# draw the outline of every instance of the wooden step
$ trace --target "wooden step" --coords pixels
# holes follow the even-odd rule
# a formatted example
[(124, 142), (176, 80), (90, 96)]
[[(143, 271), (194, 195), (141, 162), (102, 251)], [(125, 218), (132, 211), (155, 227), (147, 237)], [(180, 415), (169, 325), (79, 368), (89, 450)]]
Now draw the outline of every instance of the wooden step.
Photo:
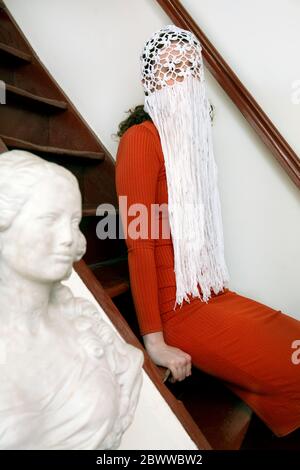
[(17, 61), (20, 62), (27, 63), (31, 63), (32, 61), (32, 56), (29, 54), (25, 52), (13, 47), (1, 42), (0, 43), (0, 56), (4, 56)]
[[(84, 205), (83, 203), (82, 215), (85, 217), (89, 217), (96, 216), (96, 212), (97, 208), (100, 204), (92, 203), (85, 203)], [(113, 215), (119, 215), (119, 209), (117, 208), (115, 208), (115, 210), (111, 212), (112, 216)], [(109, 214), (110, 212), (111, 211), (107, 211)]]
[(128, 262), (128, 253), (126, 252), (117, 257), (104, 260), (95, 263), (91, 263), (88, 265), (90, 269), (95, 270), (99, 268), (110, 266), (119, 265), (122, 272), (126, 272), (127, 267), (126, 263)]
[(118, 296), (128, 291), (129, 289), (129, 283), (121, 279), (117, 277), (119, 276), (113, 277), (111, 270), (110, 271), (109, 276), (111, 276), (110, 279), (107, 279), (107, 269), (103, 270), (104, 269), (99, 269), (95, 271), (94, 272), (95, 275), (110, 298), (113, 298)]
[[(31, 106), (37, 106), (43, 109), (43, 110), (48, 108), (54, 110), (67, 110), (67, 103), (63, 101), (48, 98), (39, 96), (21, 88), (8, 84), (6, 86), (6, 90), (8, 97), (12, 96), (18, 99), (18, 101), (29, 104)], [(7, 99), (7, 104), (9, 104), (9, 99)]]
[(95, 275), (108, 295), (113, 298), (122, 294), (129, 290), (129, 282), (128, 269), (127, 254), (124, 258), (120, 257), (115, 259), (108, 260), (103, 262), (89, 265)]
[(194, 368), (191, 376), (180, 382), (173, 384), (168, 383), (168, 387), (173, 392), (177, 399), (181, 400), (214, 449), (219, 450), (239, 450), (244, 439), (250, 423), (252, 415), (252, 411), (244, 402), (231, 392), (224, 382), (199, 370)]
[(9, 149), (19, 149), (26, 150), (33, 153), (44, 154), (49, 154), (55, 156), (59, 156), (73, 158), (71, 157), (85, 159), (89, 161), (105, 161), (105, 156), (104, 152), (94, 152), (69, 149), (58, 148), (49, 146), (44, 146), (12, 137), (3, 135), (0, 135), (0, 137), (4, 142)]

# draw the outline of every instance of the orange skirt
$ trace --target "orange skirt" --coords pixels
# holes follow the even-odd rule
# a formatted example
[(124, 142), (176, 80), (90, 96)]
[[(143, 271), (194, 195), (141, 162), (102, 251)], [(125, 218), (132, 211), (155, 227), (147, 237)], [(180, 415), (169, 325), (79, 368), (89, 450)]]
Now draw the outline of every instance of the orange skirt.
[(240, 295), (227, 289), (224, 293), (220, 293), (205, 303), (196, 298), (182, 307), (162, 315), (165, 340), (167, 344), (177, 347), (191, 355), (194, 366), (225, 381), (229, 388), (243, 400), (267, 425), (277, 437), (286, 435), (300, 426), (300, 365), (293, 364), (292, 357), (293, 352), (292, 343), (296, 340), (300, 340), (300, 321), (249, 298)]

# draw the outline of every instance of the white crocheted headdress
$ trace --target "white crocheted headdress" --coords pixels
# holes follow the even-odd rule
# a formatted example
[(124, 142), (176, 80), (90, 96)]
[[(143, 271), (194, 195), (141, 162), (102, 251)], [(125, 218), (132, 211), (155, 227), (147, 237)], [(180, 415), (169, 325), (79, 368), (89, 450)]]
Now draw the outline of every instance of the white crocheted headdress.
[(149, 114), (159, 133), (165, 162), (168, 192), (168, 209), (169, 221), (174, 250), (174, 267), (176, 278), (176, 300), (174, 308), (185, 300), (189, 302), (189, 294), (207, 302), (211, 296), (211, 289), (217, 294), (227, 286), (229, 276), (224, 257), (224, 247), (221, 211), (217, 181), (217, 169), (213, 152), (210, 112), (210, 107), (206, 94), (204, 72), (200, 43), (193, 33), (169, 24), (158, 31), (146, 42), (140, 58), (141, 64), (142, 81), (145, 93), (145, 111)]

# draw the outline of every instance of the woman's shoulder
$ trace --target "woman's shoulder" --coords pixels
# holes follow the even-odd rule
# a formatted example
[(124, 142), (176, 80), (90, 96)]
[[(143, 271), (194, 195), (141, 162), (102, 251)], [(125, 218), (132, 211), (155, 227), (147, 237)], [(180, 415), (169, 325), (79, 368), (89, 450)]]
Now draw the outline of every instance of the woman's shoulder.
[(156, 155), (157, 160), (161, 166), (163, 162), (163, 156), (161, 148), (160, 139), (158, 132), (154, 124), (149, 120), (133, 125), (127, 129), (121, 138), (116, 158), (116, 169), (121, 161), (127, 161), (129, 156), (134, 159), (136, 157), (140, 160), (143, 154), (147, 157)]
[(157, 138), (159, 139), (159, 134), (157, 129), (153, 122), (149, 120), (146, 120), (136, 126), (140, 126), (140, 128), (146, 129), (153, 135)]
[(122, 141), (130, 139), (142, 139), (147, 136), (149, 140), (150, 139), (154, 141), (159, 141), (159, 134), (153, 122), (149, 120), (146, 120), (142, 122), (141, 123), (132, 125), (131, 127), (127, 129), (121, 138), (121, 142)]

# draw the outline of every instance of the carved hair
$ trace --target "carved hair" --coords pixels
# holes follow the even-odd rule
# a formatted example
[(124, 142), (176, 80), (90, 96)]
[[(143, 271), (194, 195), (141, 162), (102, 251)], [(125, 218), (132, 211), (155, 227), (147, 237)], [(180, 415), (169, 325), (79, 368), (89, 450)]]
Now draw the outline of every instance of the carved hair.
[(70, 171), (57, 164), (48, 162), (37, 156), (28, 152), (20, 150), (13, 150), (1, 154), (0, 159), (0, 232), (8, 229), (23, 206), (30, 197), (36, 184), (37, 184), (46, 176), (60, 175), (66, 178), (72, 183), (78, 186), (77, 180)]

